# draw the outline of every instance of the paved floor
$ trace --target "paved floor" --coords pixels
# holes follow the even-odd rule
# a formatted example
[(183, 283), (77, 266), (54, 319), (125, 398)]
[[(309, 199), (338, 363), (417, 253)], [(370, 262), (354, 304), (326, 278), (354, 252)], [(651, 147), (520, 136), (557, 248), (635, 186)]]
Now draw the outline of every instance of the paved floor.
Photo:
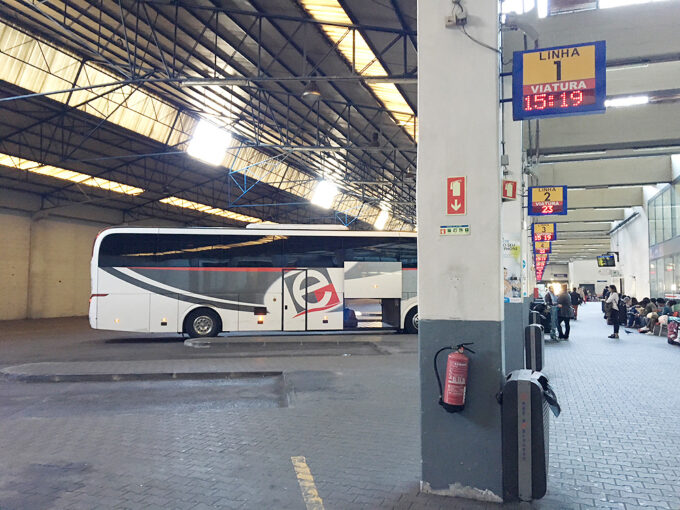
[[(415, 337), (390, 335), (337, 339), (343, 342), (359, 341), (360, 346), (337, 344), (324, 355), (322, 346), (304, 352), (291, 345), (289, 355), (263, 356), (262, 338), (252, 338), (252, 347), (191, 349), (178, 338), (153, 338), (89, 331), (82, 319), (0, 323), (0, 366), (11, 372), (56, 370), (105, 371), (125, 369), (169, 370), (186, 369), (280, 371), (286, 375), (285, 385), (275, 377), (255, 379), (49, 383), (0, 381), (0, 509), (181, 508), (305, 509), (305, 505), (291, 457), (304, 456), (325, 509), (396, 508), (401, 509), (440, 508), (467, 509), (513, 507), (462, 501), (418, 493), (419, 469), (418, 376)], [(680, 348), (668, 345), (664, 339), (634, 333), (613, 341), (595, 303), (579, 310), (581, 319), (574, 323), (570, 341), (547, 345), (547, 373), (560, 398), (563, 414), (552, 421), (549, 495), (530, 506), (538, 509), (643, 508), (680, 509)]]

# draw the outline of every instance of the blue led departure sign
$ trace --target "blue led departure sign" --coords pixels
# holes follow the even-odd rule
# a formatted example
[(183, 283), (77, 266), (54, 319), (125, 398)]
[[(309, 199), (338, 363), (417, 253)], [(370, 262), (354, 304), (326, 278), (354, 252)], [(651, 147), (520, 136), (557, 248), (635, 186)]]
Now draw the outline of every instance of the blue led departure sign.
[(514, 52), (513, 57), (513, 120), (520, 120), (541, 117), (551, 117), (580, 114), (601, 113), (605, 111), (604, 103), (606, 96), (606, 45), (605, 40), (583, 44)]

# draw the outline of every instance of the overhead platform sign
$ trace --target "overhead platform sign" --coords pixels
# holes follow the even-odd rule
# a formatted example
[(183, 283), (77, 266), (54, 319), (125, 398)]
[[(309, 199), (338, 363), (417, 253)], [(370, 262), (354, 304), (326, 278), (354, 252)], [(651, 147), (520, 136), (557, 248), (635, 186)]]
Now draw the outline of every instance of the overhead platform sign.
[(567, 186), (549, 186), (547, 187), (529, 187), (528, 200), (528, 215), (532, 216), (553, 215), (567, 215)]
[(513, 57), (513, 120), (520, 120), (541, 117), (552, 117), (581, 114), (602, 113), (606, 110), (604, 104), (606, 96), (606, 44), (604, 40), (590, 43), (514, 52)]
[(532, 236), (534, 242), (547, 241), (552, 241), (556, 240), (556, 223), (533, 223), (532, 226)]
[(540, 242), (535, 242), (534, 245), (534, 253), (537, 254), (547, 254), (551, 253), (551, 243), (548, 241), (542, 241)]

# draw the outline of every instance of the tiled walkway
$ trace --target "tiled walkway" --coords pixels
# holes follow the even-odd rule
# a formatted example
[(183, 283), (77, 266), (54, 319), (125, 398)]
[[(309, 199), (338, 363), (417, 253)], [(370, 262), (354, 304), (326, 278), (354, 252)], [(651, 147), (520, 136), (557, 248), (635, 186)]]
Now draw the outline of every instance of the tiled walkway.
[[(291, 458), (304, 455), (326, 509), (421, 508), (479, 509), (503, 507), (419, 494), (419, 428), (418, 379), (415, 337), (387, 336), (378, 339), (381, 355), (365, 354), (263, 358), (231, 358), (211, 349), (192, 350), (175, 343), (106, 345), (100, 332), (95, 346), (77, 339), (93, 333), (74, 325), (54, 361), (110, 360), (120, 367), (126, 360), (157, 359), (148, 366), (167, 363), (174, 368), (184, 363), (192, 369), (202, 362), (212, 370), (282, 370), (287, 374), (290, 405), (281, 405), (280, 388), (256, 382), (190, 381), (55, 383), (0, 382), (0, 509), (194, 508), (305, 509)], [(580, 309), (581, 320), (574, 322), (570, 341), (547, 345), (547, 373), (559, 397), (564, 413), (552, 421), (549, 494), (531, 507), (545, 509), (618, 508), (680, 508), (680, 348), (668, 345), (664, 338), (621, 332), (621, 340), (611, 340), (597, 303)], [(50, 360), (44, 353), (35, 359), (26, 349), (26, 333), (13, 343), (11, 322), (0, 327), (0, 364)], [(67, 354), (76, 347), (96, 350), (97, 357)], [(43, 339), (34, 345), (50, 345)]]

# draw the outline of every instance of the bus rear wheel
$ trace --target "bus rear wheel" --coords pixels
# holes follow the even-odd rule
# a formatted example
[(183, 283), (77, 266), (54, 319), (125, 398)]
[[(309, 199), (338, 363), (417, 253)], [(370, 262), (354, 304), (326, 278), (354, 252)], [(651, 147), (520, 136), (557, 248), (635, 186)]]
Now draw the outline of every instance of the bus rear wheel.
[(208, 308), (200, 308), (190, 312), (185, 320), (185, 330), (192, 338), (215, 337), (221, 330), (221, 322), (218, 314), (214, 311)]
[(404, 331), (409, 334), (417, 334), (418, 332), (419, 321), (418, 312), (418, 307), (414, 307), (408, 312), (405, 318)]

